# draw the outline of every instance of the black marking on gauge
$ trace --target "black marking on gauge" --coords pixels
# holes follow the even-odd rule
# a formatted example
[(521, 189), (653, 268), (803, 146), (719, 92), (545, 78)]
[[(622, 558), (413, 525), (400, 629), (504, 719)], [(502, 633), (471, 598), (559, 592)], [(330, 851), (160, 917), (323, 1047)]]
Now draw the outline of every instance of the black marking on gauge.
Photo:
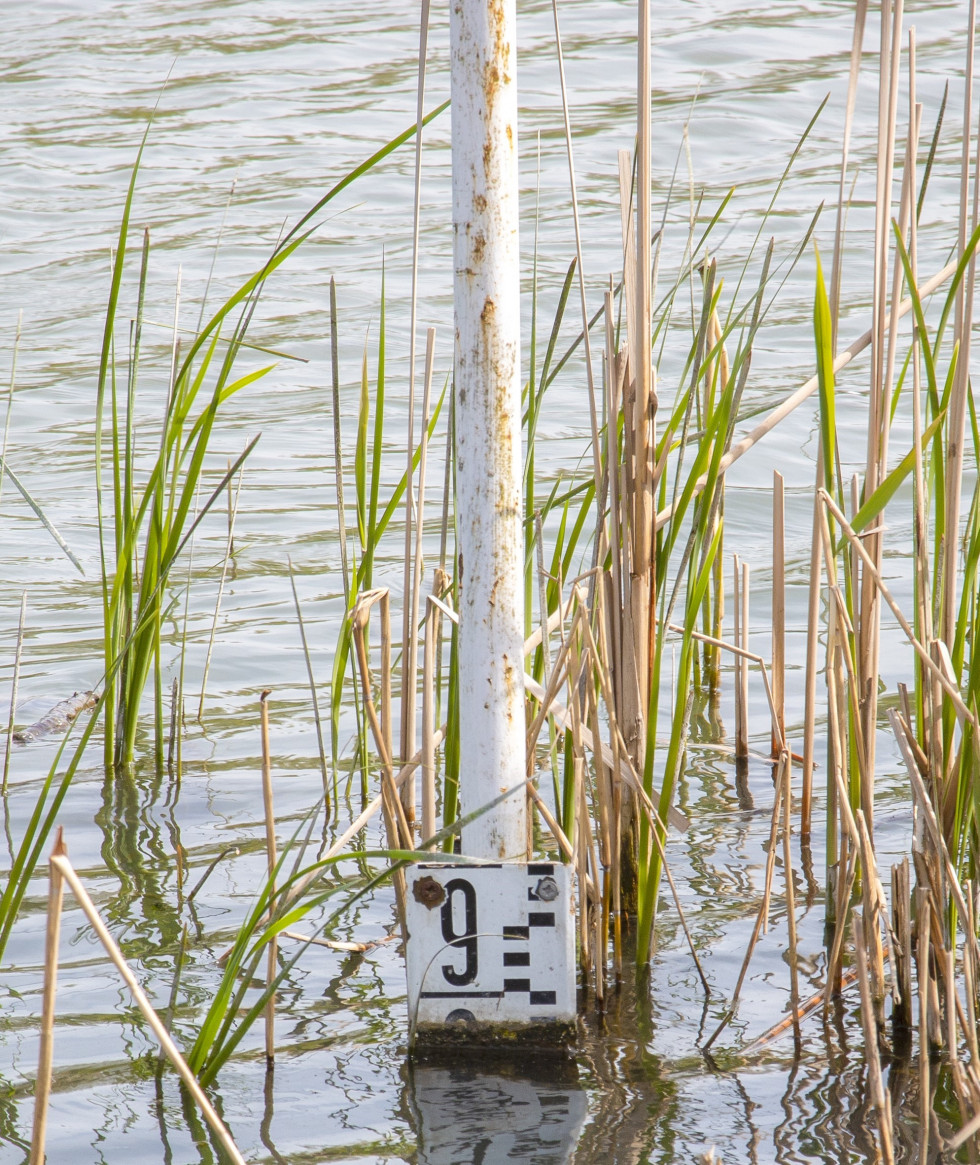
[(541, 876), (554, 874), (554, 864), (549, 863), (528, 864), (527, 870), (528, 876)]
[(528, 923), (529, 927), (555, 927), (555, 912), (528, 912)]
[(503, 998), (504, 991), (423, 991), (419, 993), (421, 998), (445, 999), (464, 998)]
[(530, 966), (530, 952), (505, 951), (503, 955), (503, 965), (506, 967)]
[(529, 991), (529, 1005), (557, 1005), (557, 993), (554, 991)]
[(503, 928), (503, 939), (529, 939), (529, 927), (520, 925), (505, 925)]

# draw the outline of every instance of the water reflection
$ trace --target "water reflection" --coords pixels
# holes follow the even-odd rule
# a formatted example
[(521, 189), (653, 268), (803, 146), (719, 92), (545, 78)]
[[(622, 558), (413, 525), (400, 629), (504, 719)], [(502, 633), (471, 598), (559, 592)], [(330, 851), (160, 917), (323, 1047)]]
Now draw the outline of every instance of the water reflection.
[(471, 1061), (409, 1062), (406, 1069), (406, 1104), (418, 1143), (417, 1165), (474, 1165), (513, 1161), (533, 1165), (564, 1165), (571, 1161), (587, 1114), (587, 1097), (574, 1062), (560, 1057), (536, 1059), (526, 1057), (518, 1063), (505, 1060), (478, 1067)]

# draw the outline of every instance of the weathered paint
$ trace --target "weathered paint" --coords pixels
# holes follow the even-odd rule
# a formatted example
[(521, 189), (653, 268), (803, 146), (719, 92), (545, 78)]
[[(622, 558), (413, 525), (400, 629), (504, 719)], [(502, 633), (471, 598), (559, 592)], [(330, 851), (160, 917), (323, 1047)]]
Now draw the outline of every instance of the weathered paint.
[(507, 1046), (515, 1043), (553, 1045), (570, 1037), (576, 1023), (576, 993), (574, 943), (576, 916), (572, 868), (559, 862), (511, 863), (427, 863), (410, 866), (407, 872), (406, 919), (409, 937), (405, 949), (412, 1046), (453, 1045), (465, 1040)]
[(460, 574), (460, 728), (462, 744), (460, 795), (464, 813), (473, 811), (513, 787), (516, 793), (463, 829), (462, 851), (472, 857), (523, 859), (526, 855), (525, 757), (521, 505), (521, 411), (516, 56), (516, 16), (514, 0), (453, 0), (450, 19), (452, 104), (457, 515)]

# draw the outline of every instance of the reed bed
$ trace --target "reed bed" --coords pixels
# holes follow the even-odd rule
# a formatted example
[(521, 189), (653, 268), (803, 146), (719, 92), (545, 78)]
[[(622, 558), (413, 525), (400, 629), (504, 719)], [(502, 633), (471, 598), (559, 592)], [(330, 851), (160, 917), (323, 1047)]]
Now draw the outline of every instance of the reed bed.
[[(530, 361), (524, 397), (528, 854), (546, 853), (576, 869), (582, 1007), (601, 1015), (631, 975), (646, 985), (665, 882), (706, 998), (713, 990), (671, 870), (671, 848), (690, 825), (675, 802), (693, 744), (713, 743), (743, 776), (759, 739), (774, 776), (763, 887), (734, 989), (700, 1048), (716, 1055), (781, 888), (789, 980), (787, 1016), (751, 1044), (727, 1052), (749, 1058), (788, 1032), (800, 1056), (809, 1017), (849, 992), (858, 1002), (880, 1157), (896, 1159), (889, 1066), (917, 1061), (919, 1152), (980, 1150), (980, 962), (976, 886), (980, 829), (980, 666), (974, 654), (980, 557), (980, 434), (969, 375), (980, 188), (970, 85), (962, 119), (961, 209), (949, 262), (924, 278), (919, 269), (919, 226), (946, 106), (926, 147), (915, 84), (915, 32), (906, 33), (901, 0), (879, 5), (879, 108), (870, 329), (844, 348), (839, 338), (850, 167), (848, 153), (868, 5), (858, 0), (829, 279), (816, 246), (820, 210), (792, 246), (765, 238), (780, 194), (824, 107), (819, 108), (791, 153), (749, 252), (727, 282), (716, 244), (729, 200), (693, 207), (679, 265), (668, 274), (650, 203), (649, 78), (641, 67), (638, 148), (618, 158), (622, 245), (600, 302), (589, 302), (573, 187), (574, 258), (558, 288), (533, 286)], [(207, 1087), (263, 1017), (267, 1062), (275, 1058), (275, 999), (299, 959), (357, 899), (391, 877), (400, 901), (406, 864), (435, 851), (451, 863), (461, 828), (456, 589), (452, 391), (435, 383), (436, 332), (427, 332), (421, 399), (410, 359), (408, 439), (392, 476), (383, 438), (391, 389), (383, 283), (374, 369), (365, 345), (353, 433), (342, 426), (336, 287), (331, 283), (333, 450), (345, 612), (329, 682), (329, 759), (298, 596), (294, 595), (316, 715), (324, 789), (323, 814), (337, 835), (309, 862), (317, 808), (287, 846), (276, 850), (266, 695), (261, 705), (268, 876), (224, 960), (220, 983), (185, 1060)], [(184, 354), (175, 338), (158, 454), (145, 484), (137, 485), (134, 415), (143, 292), (123, 373), (113, 371), (115, 320), (137, 172), (130, 187), (116, 253), (100, 375), (96, 461), (102, 483), (104, 426), (112, 439), (102, 528), (106, 682), (99, 705), (109, 769), (132, 763), (143, 691), (153, 679), (156, 764), (165, 756), (160, 631), (170, 574), (196, 527), (234, 479), (251, 447), (199, 498), (209, 438), (227, 400), (266, 372), (233, 373), (262, 284), (306, 236), (312, 218), (337, 191), (412, 136), (422, 150), (422, 69), (417, 124), (333, 188), (281, 242), (266, 265), (214, 314)], [(819, 420), (802, 724), (787, 724), (785, 481), (773, 478), (771, 651), (753, 651), (752, 570), (726, 543), (726, 471), (814, 395)], [(755, 350), (785, 279), (814, 253), (813, 375), (741, 436)], [(591, 435), (578, 471), (542, 483), (534, 449), (550, 386), (579, 360)], [(826, 947), (823, 991), (803, 999), (798, 970), (795, 862), (809, 863), (813, 815), (824, 810)], [(0, 904), (0, 952), (96, 719), (92, 718), (60, 783), (56, 760)], [(913, 825), (910, 860), (879, 871), (874, 829), (886, 741), (905, 764)], [(867, 449), (857, 473), (842, 460), (838, 378), (867, 351)], [(904, 504), (912, 513), (912, 609), (904, 612), (885, 579), (890, 513)], [(882, 712), (882, 620), (898, 626), (910, 651), (910, 676)], [(940, 1059), (952, 1083), (961, 1127), (941, 1145), (932, 1107)], [(400, 604), (375, 577), (385, 541), (399, 539), (404, 570)], [(374, 814), (384, 821), (386, 849), (350, 848)], [(438, 515), (429, 453), (443, 436), (447, 452)], [(362, 812), (344, 829), (339, 816), (358, 773)], [(725, 736), (719, 701), (730, 683), (735, 737)], [(542, 303), (555, 301), (547, 344), (538, 345)], [(966, 77), (972, 77), (975, 0), (970, 0)], [(352, 712), (355, 755), (345, 754), (341, 725)], [(287, 959), (277, 947), (282, 935), (301, 943)], [(306, 916), (319, 919), (312, 935), (294, 930)], [(671, 384), (657, 374), (665, 364), (681, 370)], [(577, 283), (581, 321), (568, 321)], [(750, 722), (761, 693), (767, 722)], [(229, 341), (219, 343), (221, 325), (235, 316)], [(565, 104), (570, 174), (573, 135)], [(663, 359), (683, 335), (687, 350)]]

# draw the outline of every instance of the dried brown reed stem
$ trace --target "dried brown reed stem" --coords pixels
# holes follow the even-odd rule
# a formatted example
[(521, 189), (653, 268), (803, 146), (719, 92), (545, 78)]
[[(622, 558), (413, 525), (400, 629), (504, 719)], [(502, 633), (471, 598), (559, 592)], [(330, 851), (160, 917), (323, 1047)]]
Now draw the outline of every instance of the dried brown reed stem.
[(911, 917), (910, 912), (911, 897), (909, 864), (907, 856), (902, 862), (893, 865), (891, 873), (892, 907), (892, 920), (891, 925), (895, 955), (894, 971), (896, 990), (896, 997), (892, 1012), (892, 1022), (896, 1033), (912, 1031), (912, 975), (913, 959)]
[[(955, 304), (953, 341), (959, 348), (947, 420), (945, 483), (945, 538), (943, 550), (941, 619), (938, 636), (948, 645), (954, 642), (958, 612), (956, 597), (959, 550), (959, 530), (965, 446), (964, 439), (968, 409), (970, 353), (973, 324), (973, 306), (976, 263), (975, 254), (971, 257), (966, 277), (958, 287)], [(971, 221), (968, 205), (973, 134), (972, 130), (974, 57), (977, 8), (976, 0), (970, 0), (967, 29), (960, 185), (960, 200), (958, 220), (957, 255), (963, 255), (969, 238), (977, 224), (978, 210), (980, 158), (973, 178), (974, 196)]]
[(836, 355), (837, 332), (843, 267), (844, 222), (847, 203), (845, 195), (850, 140), (853, 124), (867, 7), (867, 0), (856, 0), (844, 123), (842, 136), (839, 186), (836, 213), (833, 264), (830, 291), (830, 305), (834, 350)]
[[(276, 827), (273, 797), (269, 732), (268, 701), (270, 690), (263, 690), (260, 697), (263, 803), (265, 822), (267, 863), (270, 902), (275, 899), (276, 887), (274, 876), (277, 864)], [(267, 1066), (272, 1066), (275, 1054), (275, 1011), (276, 995), (272, 993), (265, 1007), (265, 1049)], [(274, 936), (269, 940), (267, 958), (267, 983), (272, 983), (276, 976), (278, 955), (278, 939)]]
[[(608, 668), (603, 666), (604, 657), (593, 635), (587, 613), (586, 597), (576, 582), (571, 589), (576, 611), (553, 670), (547, 690), (529, 675), (525, 675), (525, 689), (540, 703), (540, 710), (528, 733), (528, 757), (531, 764), (536, 741), (545, 718), (551, 717), (560, 728), (573, 734), (577, 757), (586, 748), (594, 754), (597, 782), (601, 783), (604, 772), (609, 772), (616, 787), (627, 788), (650, 823), (651, 834), (657, 847), (692, 957), (706, 993), (710, 995), (710, 987), (699, 960), (661, 838), (666, 828), (654, 803), (643, 788), (642, 780), (634, 768), (617, 722)], [(573, 700), (571, 711), (557, 702), (557, 692), (565, 681), (572, 694), (579, 689), (579, 678), (587, 665), (592, 666), (606, 705), (613, 744), (606, 744), (598, 736), (596, 719), (592, 730), (583, 723)], [(542, 815), (567, 856), (581, 866), (583, 860), (582, 827), (575, 843), (560, 839), (550, 812), (544, 811)], [(607, 829), (610, 838), (619, 839), (616, 816), (604, 812), (601, 792), (597, 796), (600, 845), (604, 846), (603, 834)], [(572, 672), (565, 665), (577, 635), (585, 638), (585, 647)], [(687, 829), (687, 820), (671, 805), (667, 818), (676, 828)], [(539, 795), (531, 792), (541, 811), (544, 807)], [(613, 915), (614, 951), (618, 918)], [(593, 880), (588, 877), (589, 897), (593, 896)], [(610, 810), (616, 802), (610, 797)], [(593, 869), (597, 868), (593, 850)], [(585, 814), (582, 825), (590, 819)], [(576, 804), (582, 804), (577, 793)], [(583, 806), (580, 815), (588, 812)], [(600, 957), (597, 951), (594, 966)]]
[(798, 959), (791, 837), (792, 802), (791, 765), (789, 753), (784, 749), (779, 753), (777, 782), (782, 784), (783, 815), (783, 855), (788, 934), (788, 952), (790, 971), (790, 1005), (793, 1022), (794, 1046), (798, 1053), (801, 1048), (801, 1036), (798, 1018), (799, 997)]
[[(424, 118), (424, 99), (430, 0), (422, 0), (419, 45), (413, 201), (413, 230), (409, 338), (408, 428), (406, 446), (407, 454), (405, 502), (405, 532), (403, 566), (402, 704), (401, 709), (400, 755), (403, 762), (415, 751), (415, 700), (417, 673), (417, 633), (420, 583), (412, 564), (414, 452), (415, 380), (420, 218), (421, 210), (421, 173)], [(416, 559), (420, 551), (421, 520), (419, 516), (416, 528)], [(427, 345), (430, 351), (434, 340), (434, 329), (429, 329)], [(424, 471), (420, 471), (420, 498), (424, 489)], [(427, 425), (423, 420), (423, 443), (426, 439)], [(429, 367), (429, 358), (427, 352), (427, 376)]]
[[(55, 1008), (59, 959), (59, 945), (64, 879), (52, 859), (49, 863), (48, 906), (46, 928), (44, 986), (37, 1077), (35, 1087), (35, 1104), (29, 1165), (43, 1165), (45, 1158), (45, 1146), (48, 1108), (51, 1091)], [(62, 826), (59, 826), (51, 857), (67, 855)]]
[[(822, 510), (819, 499), (814, 496), (809, 573), (806, 635), (807, 635), (804, 671), (804, 714), (800, 824), (801, 844), (809, 846), (811, 831), (813, 773), (815, 764), (816, 714), (818, 658), (820, 647), (819, 632), (822, 576), (821, 533)], [(830, 484), (823, 480), (824, 468), (822, 445), (818, 443), (817, 456), (817, 486)], [(831, 318), (836, 322), (836, 314)]]
[(772, 641), (771, 656), (773, 699), (776, 719), (779, 726), (779, 737), (773, 729), (771, 743), (773, 759), (778, 758), (780, 751), (779, 739), (785, 740), (785, 512), (784, 477), (774, 470), (773, 479), (773, 541), (772, 560), (773, 568), (771, 617), (772, 623)]
[[(804, 707), (802, 796), (801, 805), (801, 843), (809, 846), (812, 814), (812, 791), (815, 745), (818, 657), (820, 642), (818, 626), (819, 620), (822, 575), (820, 545), (821, 517), (819, 500), (814, 497), (808, 591), (807, 638), (804, 679)], [(867, 7), (867, 0), (856, 0), (849, 74), (841, 148), (840, 170), (829, 299), (833, 353), (836, 362), (838, 335), (840, 295), (843, 271), (844, 224), (847, 202), (846, 189), (849, 149), (855, 109)], [(821, 440), (818, 444), (816, 460), (817, 487), (828, 487), (832, 484), (824, 479), (825, 467)], [(832, 789), (827, 793), (833, 797)]]
[[(363, 703), (381, 763), (382, 809), (385, 820), (389, 847), (411, 849), (414, 845), (413, 832), (401, 798), (395, 788), (392, 755), (391, 724), (392, 707), (391, 703), (390, 616), (389, 594), (386, 588), (376, 588), (360, 595), (351, 614), (352, 627), (359, 673), (361, 678)], [(381, 706), (380, 716), (374, 700), (367, 648), (367, 631), (371, 610), (375, 604), (379, 606), (381, 614)], [(411, 802), (414, 807), (414, 782), (412, 782)]]
[[(980, 1134), (980, 1112), (978, 1112), (952, 1137), (946, 1142), (946, 1146), (950, 1151), (955, 1152), (958, 1150), (972, 1138)], [(920, 1156), (920, 1160), (924, 1160), (924, 1157)]]
[(750, 569), (748, 564), (743, 562), (741, 566), (741, 577), (740, 598), (741, 608), (740, 633), (735, 636), (741, 651), (739, 657), (737, 704), (741, 708), (740, 729), (736, 734), (736, 758), (748, 758), (748, 670), (745, 657), (749, 652)]
[(436, 832), (436, 768), (435, 721), (436, 709), (435, 686), (436, 652), (439, 639), (440, 617), (440, 605), (432, 601), (433, 595), (427, 597), (424, 639), (423, 664), (422, 746), (421, 831), (423, 839), (431, 838)]
[[(786, 1016), (768, 1029), (739, 1052), (740, 1057), (747, 1057), (767, 1046), (786, 1032), (792, 1029), (817, 1011), (827, 1006), (826, 986), (798, 1005), (794, 1013)], [(837, 993), (850, 988), (857, 982), (858, 973), (853, 970), (843, 976)]]
[(884, 1086), (878, 1042), (878, 1033), (875, 1023), (868, 979), (869, 966), (865, 942), (865, 929), (860, 918), (854, 916), (852, 932), (862, 1004), (861, 1017), (865, 1043), (865, 1059), (868, 1067), (869, 1091), (878, 1119), (880, 1148), (885, 1165), (894, 1165), (894, 1149), (892, 1137), (892, 1116), (890, 1098)]
[[(615, 812), (615, 785), (622, 780), (619, 752), (619, 731), (612, 712), (610, 723), (610, 745), (613, 755), (613, 766), (595, 765), (594, 801), (597, 811), (597, 827), (602, 878), (602, 902), (597, 926), (598, 934), (598, 950), (603, 956), (596, 958), (597, 993), (600, 989), (604, 975), (605, 956), (609, 943), (612, 902), (612, 868), (615, 854), (618, 861), (619, 831), (619, 819)], [(606, 622), (600, 611), (596, 621), (598, 657), (595, 663), (603, 674), (609, 675), (608, 645), (605, 630)], [(600, 738), (599, 701), (593, 686), (585, 689), (589, 698), (590, 726), (594, 739)], [(600, 602), (605, 600), (605, 587), (600, 592)]]
[[(879, 60), (878, 141), (876, 176), (876, 197), (868, 436), (863, 498), (868, 499), (886, 475), (897, 319), (894, 313), (888, 313), (888, 274), (892, 235), (892, 193), (894, 170), (903, 0), (886, 0), (882, 3)], [(880, 595), (869, 572), (861, 574), (856, 656), (862, 745), (860, 779), (862, 787), (862, 801), (869, 830), (873, 833), (874, 785), (880, 641)], [(866, 535), (866, 549), (879, 572), (883, 553), (883, 527), (879, 525)]]
[(919, 1122), (920, 1126), (919, 1149), (919, 1160), (927, 1160), (931, 1124), (934, 1120), (931, 1098), (930, 1065), (930, 1034), (933, 1022), (931, 1010), (929, 932), (930, 926), (930, 911), (929, 896), (924, 887), (916, 891), (916, 912), (918, 935), (916, 954), (917, 986), (919, 1009), (919, 1089), (920, 1099)]
[(638, 634), (637, 674), (641, 716), (644, 720), (650, 687), (655, 641), (653, 613), (656, 609), (656, 578), (652, 521), (655, 513), (654, 491), (656, 483), (651, 473), (652, 453), (656, 446), (656, 375), (652, 365), (651, 339), (652, 317), (651, 142), (651, 80), (650, 65), (651, 45), (650, 0), (639, 0), (637, 46), (636, 241), (636, 288), (635, 323), (631, 337), (630, 362), (634, 377), (634, 490), (632, 587), (633, 625)]
[[(613, 947), (613, 969), (617, 982), (622, 976), (622, 879), (621, 858), (622, 838), (620, 829), (615, 825), (622, 820), (623, 788), (622, 765), (623, 761), (622, 736), (613, 708), (609, 713), (612, 756), (612, 766), (601, 766), (600, 772), (608, 775), (608, 782), (603, 783), (605, 790), (605, 804), (604, 833), (608, 843), (604, 860), (608, 861), (609, 878), (604, 884), (604, 920), (606, 931), (603, 937), (603, 950), (607, 950), (611, 932)], [(600, 619), (598, 623), (598, 643), (600, 651), (600, 675), (608, 677), (615, 675), (610, 666), (610, 646), (607, 626), (609, 622), (615, 630), (617, 621)], [(610, 592), (607, 584), (602, 592), (604, 602), (610, 602)], [(612, 581), (607, 574), (606, 584)]]
[[(978, 961), (977, 954), (969, 944), (964, 947), (963, 956), (963, 969), (964, 995), (966, 1007), (966, 1021), (964, 1033), (969, 1050), (975, 1078), (980, 1069), (980, 1042), (978, 1038), (977, 1009), (977, 977)], [(968, 913), (965, 923), (967, 933), (976, 934), (977, 928), (975, 888), (972, 881), (968, 881), (963, 889), (968, 908)]]
[[(410, 850), (414, 848), (414, 830), (415, 782), (406, 780), (399, 791), (395, 784), (392, 755), (391, 640), (389, 593), (386, 588), (375, 588), (359, 596), (351, 613), (351, 619), (357, 664), (361, 680), (363, 704), (381, 763), (381, 804), (389, 848)], [(380, 718), (374, 701), (367, 647), (367, 632), (371, 610), (375, 605), (379, 605), (381, 629), (381, 711)], [(406, 883), (404, 869), (395, 867), (392, 877), (398, 915), (402, 934), (406, 936), (405, 915)], [(411, 808), (411, 821), (406, 811), (406, 802)]]
[(864, 932), (864, 945), (868, 966), (867, 990), (871, 1000), (878, 1041), (883, 1044), (885, 1040), (885, 994), (884, 955), (882, 943), (882, 921), (887, 918), (887, 905), (878, 875), (875, 853), (870, 831), (863, 809), (855, 813), (860, 841), (860, 856), (863, 877), (861, 883), (863, 907), (861, 915)]
[(26, 621), (27, 599), (26, 590), (22, 595), (18, 625), (18, 632), (14, 660), (10, 702), (2, 780), (0, 784), (0, 792), (6, 795), (11, 759), (15, 716)]
[[(427, 480), (427, 463), (436, 329), (430, 327), (427, 332), (422, 410), (421, 442), (414, 527), (415, 537), (412, 559), (411, 586), (405, 592), (405, 605), (403, 634), (402, 689), (402, 715), (400, 745), (400, 757), (404, 762), (415, 750), (415, 711), (417, 695), (418, 646), (418, 631), (423, 567), (422, 540), (424, 525), (424, 503)], [(414, 819), (414, 802), (405, 806), (410, 819)], [(411, 471), (409, 471), (407, 494), (411, 493)], [(407, 536), (412, 531), (410, 520), (407, 525)], [(410, 443), (409, 461), (412, 462), (413, 454)]]
[[(748, 734), (745, 719), (746, 715), (745, 688), (743, 684), (744, 660), (740, 651), (735, 660), (734, 692), (735, 732), (735, 761), (745, 760), (748, 755)], [(743, 633), (744, 607), (742, 597), (742, 577), (739, 557), (736, 553), (733, 557), (733, 575), (734, 639), (739, 648), (743, 649)]]
[[(896, 710), (892, 708), (889, 712), (889, 720), (900, 747), (909, 777), (915, 806), (924, 830), (928, 848), (945, 877), (945, 887), (952, 898), (961, 919), (969, 919), (970, 912), (930, 797), (920, 774), (913, 754), (909, 746), (910, 730), (902, 721)], [(980, 945), (975, 932), (966, 933), (965, 937), (975, 959), (980, 961)]]
[[(564, 662), (560, 656), (554, 671), (551, 685), (546, 689), (530, 676), (525, 673), (525, 686), (529, 694), (539, 701), (540, 709), (528, 732), (528, 754), (532, 759), (536, 741), (545, 720), (550, 716), (562, 730), (571, 731), (573, 722), (572, 713), (558, 702), (557, 693), (565, 672), (556, 684), (555, 677), (559, 672), (559, 663)], [(628, 787), (655, 816), (656, 820), (661, 820), (654, 804), (643, 790), (642, 780), (632, 763), (620, 730), (619, 747), (619, 768), (624, 786)], [(603, 741), (595, 739), (591, 731), (584, 724), (580, 724), (577, 730), (585, 748), (592, 752), (598, 761), (615, 771), (616, 757), (611, 746)], [(673, 806), (668, 809), (668, 822), (682, 833), (690, 827), (686, 817)]]
[(159, 1043), (164, 1054), (175, 1069), (219, 1141), (224, 1151), (235, 1165), (245, 1165), (245, 1161), (227, 1128), (217, 1113), (142, 989), (115, 941), (104, 924), (98, 911), (70, 863), (65, 853), (52, 852), (50, 864), (68, 885), (110, 959), (126, 984), (133, 998)]
[(619, 149), (618, 154), (618, 169), (623, 255), (623, 284), (624, 322), (626, 334), (626, 351), (630, 349), (636, 322), (636, 239), (633, 197), (633, 153), (628, 149)]

